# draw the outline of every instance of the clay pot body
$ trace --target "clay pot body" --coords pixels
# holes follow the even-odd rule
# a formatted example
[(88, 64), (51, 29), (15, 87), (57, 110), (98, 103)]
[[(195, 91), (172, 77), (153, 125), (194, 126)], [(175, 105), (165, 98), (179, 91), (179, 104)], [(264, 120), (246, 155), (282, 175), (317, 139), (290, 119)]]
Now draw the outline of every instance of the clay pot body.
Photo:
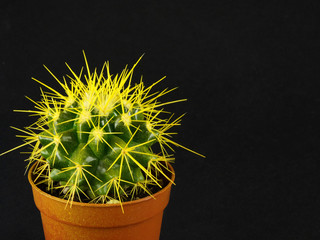
[[(33, 166), (29, 171), (28, 178), (32, 188), (35, 203), (41, 214), (44, 233), (46, 240), (112, 240), (152, 240), (159, 239), (161, 227), (163, 212), (168, 203), (172, 184), (170, 183), (160, 191), (154, 194), (155, 199), (151, 197), (147, 197), (137, 200), (123, 203), (124, 214), (122, 211), (120, 204), (94, 204), (73, 202), (72, 207), (66, 205), (67, 201), (53, 196), (42, 191), (33, 182), (32, 174)], [(170, 179), (174, 180), (174, 173)], [(172, 167), (170, 166), (172, 172)]]

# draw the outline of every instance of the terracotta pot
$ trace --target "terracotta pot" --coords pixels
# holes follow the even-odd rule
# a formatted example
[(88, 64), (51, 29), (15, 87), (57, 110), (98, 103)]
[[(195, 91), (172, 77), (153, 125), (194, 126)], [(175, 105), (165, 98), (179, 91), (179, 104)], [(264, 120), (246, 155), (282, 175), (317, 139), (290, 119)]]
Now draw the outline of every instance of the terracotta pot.
[[(47, 240), (83, 240), (87, 239), (94, 240), (98, 239), (102, 240), (106, 239), (111, 240), (148, 240), (159, 239), (162, 220), (163, 212), (168, 203), (172, 184), (170, 183), (160, 191), (154, 194), (155, 199), (151, 197), (147, 197), (137, 200), (123, 203), (124, 213), (122, 213), (120, 204), (94, 204), (73, 202), (72, 207), (66, 205), (67, 201), (53, 196), (42, 191), (34, 184), (32, 171), (34, 166), (29, 171), (28, 178), (32, 188), (35, 204), (40, 211), (41, 215), (45, 238)], [(174, 173), (170, 179), (174, 180)], [(170, 167), (173, 173), (172, 167)]]

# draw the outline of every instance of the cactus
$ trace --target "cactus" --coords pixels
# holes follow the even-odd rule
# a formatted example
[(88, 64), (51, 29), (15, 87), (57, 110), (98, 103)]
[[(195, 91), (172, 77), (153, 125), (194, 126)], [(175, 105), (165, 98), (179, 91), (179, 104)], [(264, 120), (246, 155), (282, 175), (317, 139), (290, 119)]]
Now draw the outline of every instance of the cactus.
[(181, 117), (174, 119), (173, 114), (164, 111), (163, 107), (168, 104), (184, 101), (184, 99), (161, 103), (160, 98), (175, 89), (168, 89), (158, 92), (152, 93), (151, 89), (165, 78), (163, 78), (148, 87), (141, 81), (136, 84), (132, 83), (133, 70), (141, 59), (130, 69), (125, 68), (120, 74), (114, 76), (110, 74), (108, 61), (103, 66), (101, 72), (91, 72), (86, 57), (83, 51), (87, 73), (83, 75), (83, 68), (78, 75), (66, 64), (72, 74), (68, 76), (69, 84), (64, 77), (62, 82), (47, 68), (49, 72), (63, 89), (63, 94), (40, 81), (32, 78), (41, 85), (41, 101), (35, 101), (29, 98), (35, 105), (35, 110), (16, 110), (22, 112), (27, 112), (38, 117), (37, 121), (24, 129), (15, 129), (23, 133), (25, 143), (13, 149), (28, 145), (32, 150), (28, 159), (29, 165), (36, 163), (35, 173), (39, 183), (46, 184), (47, 190), (57, 191), (61, 197), (67, 199), (71, 204), (73, 200), (81, 201), (88, 200), (95, 203), (119, 202), (136, 199), (141, 192), (152, 195), (151, 187), (156, 186), (162, 188), (161, 179), (166, 177), (170, 182), (168, 163), (173, 161), (172, 146), (182, 147), (197, 154), (199, 154), (174, 142), (171, 137), (174, 133), (169, 130), (174, 126), (180, 125)]

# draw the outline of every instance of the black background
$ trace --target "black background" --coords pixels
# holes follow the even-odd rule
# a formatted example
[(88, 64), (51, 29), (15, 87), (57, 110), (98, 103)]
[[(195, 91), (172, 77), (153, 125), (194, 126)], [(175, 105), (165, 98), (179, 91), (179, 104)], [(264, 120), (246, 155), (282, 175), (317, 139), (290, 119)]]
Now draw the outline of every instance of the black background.
[[(173, 188), (170, 202), (165, 212), (161, 235), (162, 239), (320, 239), (319, 204), (319, 146), (320, 142), (319, 23), (319, 5), (314, 1), (306, 2), (254, 1), (250, 2), (214, 1), (127, 1), (77, 1), (65, 3), (51, 3), (32, 4), (19, 1), (2, 1), (0, 11), (0, 120), (0, 153), (21, 143), (10, 126), (22, 128), (34, 120), (21, 113), (14, 113), (12, 109), (30, 109), (34, 106), (24, 96), (40, 99), (39, 85), (30, 78), (34, 77), (56, 87), (55, 82), (42, 65), (48, 66), (59, 78), (68, 73), (64, 61), (77, 70), (84, 64), (82, 53), (84, 48), (91, 67), (101, 67), (104, 61), (110, 60), (112, 73), (117, 73), (127, 64), (131, 65), (145, 52), (135, 74), (137, 81), (142, 73), (147, 85), (166, 75), (167, 79), (160, 84), (159, 89), (179, 86), (175, 92), (164, 98), (170, 100), (188, 98), (187, 102), (171, 105), (168, 109), (179, 114), (187, 112), (175, 140), (207, 156), (205, 160), (182, 149), (176, 149), (176, 184)], [(43, 239), (40, 216), (33, 202), (31, 190), (24, 172), (26, 156), (16, 151), (0, 158), (0, 177), (1, 195), (0, 202), (0, 234), (8, 239)]]

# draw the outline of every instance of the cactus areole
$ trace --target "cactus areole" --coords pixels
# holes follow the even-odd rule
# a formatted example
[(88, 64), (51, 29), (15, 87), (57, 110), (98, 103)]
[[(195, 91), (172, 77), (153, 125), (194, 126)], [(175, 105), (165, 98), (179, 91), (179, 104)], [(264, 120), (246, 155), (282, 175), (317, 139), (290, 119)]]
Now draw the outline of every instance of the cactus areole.
[(37, 121), (23, 129), (14, 128), (21, 132), (25, 143), (11, 150), (24, 146), (31, 147), (31, 153), (28, 158), (29, 165), (35, 162), (36, 166), (33, 171), (35, 182), (45, 187), (47, 192), (55, 193), (59, 197), (65, 199), (72, 205), (73, 201), (96, 203), (116, 203), (138, 199), (142, 196), (154, 194), (154, 189), (162, 189), (164, 180), (171, 181), (171, 173), (168, 163), (174, 160), (172, 153), (175, 146), (184, 148), (194, 153), (195, 152), (178, 144), (172, 140), (171, 128), (180, 124), (181, 116), (176, 118), (163, 108), (167, 105), (186, 100), (182, 99), (162, 103), (160, 98), (175, 89), (167, 89), (153, 93), (153, 87), (165, 78), (159, 80), (146, 87), (142, 81), (134, 84), (132, 80), (133, 71), (139, 61), (130, 69), (125, 68), (120, 74), (114, 75), (110, 74), (108, 61), (103, 66), (101, 71), (90, 71), (84, 51), (85, 66), (78, 75), (66, 64), (70, 71), (69, 75), (60, 80), (47, 68), (47, 69), (63, 91), (58, 91), (45, 83), (34, 78), (32, 79), (40, 84), (41, 100), (37, 101), (27, 98), (34, 103), (35, 110), (15, 110), (21, 112), (26, 112), (37, 116)]

